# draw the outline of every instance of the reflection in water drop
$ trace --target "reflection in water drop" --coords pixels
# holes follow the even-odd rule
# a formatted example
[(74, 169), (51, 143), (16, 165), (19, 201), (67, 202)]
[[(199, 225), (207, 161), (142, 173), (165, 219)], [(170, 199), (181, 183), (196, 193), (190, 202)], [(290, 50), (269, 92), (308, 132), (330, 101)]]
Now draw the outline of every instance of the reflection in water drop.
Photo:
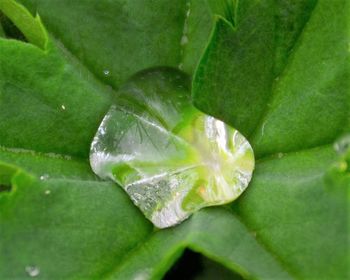
[(105, 76), (109, 76), (110, 72), (110, 71), (106, 69), (106, 70), (103, 71), (103, 73)]
[(61, 106), (62, 110), (65, 110), (66, 109), (65, 105), (62, 104)]
[(30, 277), (35, 277), (39, 275), (40, 274), (40, 270), (39, 267), (35, 266), (27, 266), (26, 265), (25, 270)]

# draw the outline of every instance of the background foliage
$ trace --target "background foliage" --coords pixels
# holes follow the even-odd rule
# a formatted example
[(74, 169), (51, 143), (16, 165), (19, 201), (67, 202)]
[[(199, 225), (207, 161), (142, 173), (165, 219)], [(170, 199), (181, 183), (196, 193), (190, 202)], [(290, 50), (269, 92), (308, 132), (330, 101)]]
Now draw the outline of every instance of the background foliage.
[[(122, 0), (20, 0), (22, 6), (11, 0), (0, 0), (0, 174), (0, 279), (27, 278), (31, 266), (40, 269), (39, 278), (62, 279), (100, 278), (129, 279), (161, 278), (186, 248), (200, 253), (246, 278), (346, 279), (348, 275), (349, 253), (348, 215), (350, 175), (350, 151), (349, 28), (350, 2), (346, 0), (231, 0), (126, 1)], [(202, 210), (181, 225), (167, 230), (157, 230), (146, 220), (121, 189), (111, 182), (103, 182), (94, 176), (88, 164), (89, 145), (96, 130), (120, 86), (134, 73), (154, 66), (178, 67), (193, 79), (192, 92), (194, 104), (205, 112), (224, 120), (243, 132), (253, 145), (257, 162), (252, 182), (243, 196), (230, 205)]]

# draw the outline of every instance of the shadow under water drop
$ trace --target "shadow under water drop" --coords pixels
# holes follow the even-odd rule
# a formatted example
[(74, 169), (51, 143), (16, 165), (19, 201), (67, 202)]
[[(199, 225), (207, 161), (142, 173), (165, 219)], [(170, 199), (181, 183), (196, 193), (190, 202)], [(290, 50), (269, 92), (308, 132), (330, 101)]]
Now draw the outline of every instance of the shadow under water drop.
[(219, 264), (207, 258), (200, 254), (187, 249), (186, 249), (182, 256), (173, 266), (166, 274), (163, 279), (166, 280), (177, 280), (181, 279), (192, 280), (208, 280), (212, 279), (229, 280), (244, 280), (241, 276)]

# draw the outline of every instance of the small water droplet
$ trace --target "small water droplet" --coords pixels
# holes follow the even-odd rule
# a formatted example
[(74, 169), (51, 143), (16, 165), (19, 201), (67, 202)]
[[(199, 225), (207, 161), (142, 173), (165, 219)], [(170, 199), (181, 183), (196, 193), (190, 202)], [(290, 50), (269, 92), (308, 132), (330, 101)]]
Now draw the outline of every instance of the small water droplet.
[(62, 110), (65, 110), (66, 109), (65, 105), (62, 104), (61, 106)]
[(40, 270), (39, 267), (35, 266), (27, 266), (26, 265), (25, 270), (30, 277), (35, 277), (39, 275), (40, 274)]
[(51, 194), (51, 191), (50, 190), (46, 190), (45, 193), (45, 195), (47, 195)]
[(262, 125), (261, 130), (261, 137), (265, 136), (264, 135), (266, 122), (265, 121)]
[(334, 147), (334, 148), (339, 154), (343, 154), (343, 153), (347, 152), (348, 149), (350, 149), (350, 134), (347, 134), (339, 139), (339, 140), (335, 142)]
[(279, 153), (277, 154), (278, 158), (281, 158), (285, 155), (283, 153)]
[(181, 45), (183, 46), (187, 44), (188, 42), (188, 37), (185, 35), (183, 35), (181, 39)]
[(106, 69), (106, 70), (103, 71), (103, 73), (105, 76), (109, 76), (110, 72), (110, 71)]
[(46, 180), (50, 177), (49, 176), (48, 174), (44, 174), (40, 176), (40, 180)]
[(150, 279), (150, 273), (148, 269), (146, 269), (146, 270), (138, 272), (133, 278), (135, 280), (143, 280)]

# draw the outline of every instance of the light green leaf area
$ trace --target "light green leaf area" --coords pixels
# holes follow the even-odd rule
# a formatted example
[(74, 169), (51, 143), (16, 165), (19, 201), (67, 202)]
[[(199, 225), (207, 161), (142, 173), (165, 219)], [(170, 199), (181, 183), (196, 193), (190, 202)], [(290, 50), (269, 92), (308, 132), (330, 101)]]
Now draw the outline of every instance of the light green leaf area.
[[(349, 87), (349, 2), (345, 0), (315, 0), (177, 1), (129, 1), (89, 0), (70, 1), (22, 0), (23, 7), (12, 1), (0, 1), (19, 8), (8, 12), (0, 5), (2, 11), (21, 31), (28, 42), (16, 40), (4, 32), (0, 41), (0, 279), (25, 279), (35, 275), (39, 279), (160, 279), (187, 247), (250, 279), (348, 279), (349, 249), (348, 245), (349, 173), (350, 92)], [(243, 133), (253, 146), (258, 161), (252, 181), (245, 193), (231, 205), (201, 210), (179, 226), (163, 230), (155, 230), (120, 187), (110, 181), (102, 181), (92, 173), (88, 159), (90, 144), (103, 118), (113, 103), (124, 102), (116, 92), (128, 78), (137, 72), (155, 66), (181, 67), (193, 81), (192, 95), (194, 103), (203, 111), (224, 120)], [(44, 47), (27, 34), (33, 26), (45, 26), (36, 38), (48, 38)], [(152, 90), (152, 84), (143, 84), (148, 90)], [(35, 19), (36, 11), (44, 24)], [(170, 90), (165, 86), (162, 90), (166, 94)]]
[(17, 27), (22, 30), (23, 33), (27, 40), (33, 44), (43, 49), (45, 49), (47, 45), (48, 40), (46, 31), (41, 21), (39, 16), (34, 17), (21, 5), (11, 0), (2, 0), (0, 3), (0, 10), (7, 16), (8, 16)]

